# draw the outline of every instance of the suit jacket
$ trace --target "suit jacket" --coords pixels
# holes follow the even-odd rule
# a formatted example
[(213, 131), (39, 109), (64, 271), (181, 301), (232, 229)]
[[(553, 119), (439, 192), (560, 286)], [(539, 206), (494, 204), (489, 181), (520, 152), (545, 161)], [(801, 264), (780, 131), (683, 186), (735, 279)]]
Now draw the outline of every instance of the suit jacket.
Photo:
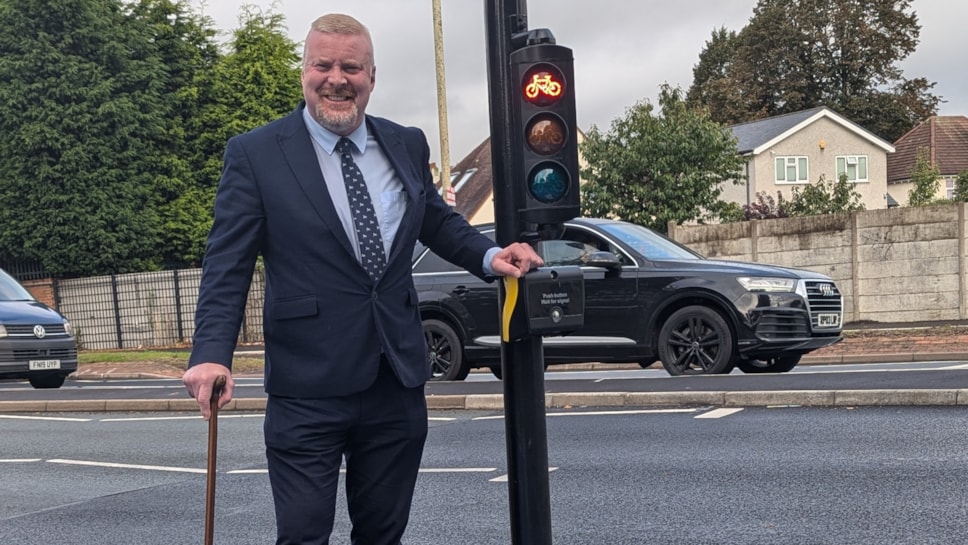
[(444, 203), (434, 187), (429, 167), (429, 149), (423, 131), (367, 115), (368, 130), (373, 134), (403, 184), (407, 208), (389, 254), (385, 273), (374, 283), (357, 260), (328, 193), (309, 134), (302, 119), (302, 105), (285, 117), (228, 141), (216, 200), (214, 222), (208, 240), (195, 319), (194, 346), (188, 366), (204, 362), (231, 364), (256, 259), (262, 254), (266, 281), (264, 309), (265, 389), (269, 394), (310, 399), (355, 393), (368, 387), (375, 379), (382, 353), (405, 387), (421, 386), (430, 374), (411, 270), (412, 252), (417, 239), (446, 259), (483, 278), (482, 257), (493, 244)]

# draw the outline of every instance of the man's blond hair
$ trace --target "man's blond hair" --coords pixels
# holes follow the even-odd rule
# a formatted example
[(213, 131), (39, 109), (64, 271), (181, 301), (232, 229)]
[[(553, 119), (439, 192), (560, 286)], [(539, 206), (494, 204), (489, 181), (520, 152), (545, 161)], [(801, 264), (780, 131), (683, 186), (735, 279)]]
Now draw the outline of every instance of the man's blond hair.
[[(373, 45), (371, 36), (367, 27), (354, 18), (348, 15), (335, 13), (321, 16), (312, 22), (310, 32), (318, 32), (332, 34), (357, 35), (364, 36), (369, 44), (370, 54), (370, 64), (373, 65)], [(303, 62), (306, 63), (306, 51), (304, 46)]]

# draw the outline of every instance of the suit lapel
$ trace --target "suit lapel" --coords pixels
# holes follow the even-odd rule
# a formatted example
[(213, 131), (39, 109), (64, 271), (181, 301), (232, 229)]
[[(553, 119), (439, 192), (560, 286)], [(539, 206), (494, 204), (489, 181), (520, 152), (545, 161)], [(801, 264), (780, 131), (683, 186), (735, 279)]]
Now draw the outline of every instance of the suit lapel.
[(278, 140), (280, 148), (298, 184), (317, 213), (348, 253), (355, 261), (355, 252), (336, 211), (322, 175), (315, 149), (302, 117), (302, 105), (294, 113), (289, 115), (284, 130), (279, 133)]
[[(416, 203), (420, 202), (421, 181), (414, 173), (412, 159), (403, 140), (397, 131), (376, 119), (367, 117), (368, 127), (381, 147), (402, 184), (407, 197), (406, 208), (388, 257), (388, 264), (400, 256), (404, 249), (404, 244), (416, 239), (415, 231), (418, 227)], [(406, 253), (409, 261), (410, 249)]]

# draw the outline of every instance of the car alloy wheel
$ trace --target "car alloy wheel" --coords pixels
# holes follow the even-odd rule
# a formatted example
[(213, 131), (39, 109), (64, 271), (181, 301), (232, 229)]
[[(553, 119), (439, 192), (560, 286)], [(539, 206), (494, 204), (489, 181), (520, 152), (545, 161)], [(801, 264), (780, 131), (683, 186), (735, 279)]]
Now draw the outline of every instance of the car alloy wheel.
[(459, 337), (452, 327), (443, 321), (431, 319), (423, 321), (423, 328), (426, 345), (428, 362), (431, 372), (431, 381), (455, 381), (464, 380), (468, 374), (469, 370), (464, 364), (462, 346)]
[(662, 326), (658, 339), (658, 352), (663, 365), (670, 375), (722, 374), (731, 362), (733, 350), (733, 339), (728, 325), (718, 312), (707, 307), (695, 305), (682, 308), (671, 315)]

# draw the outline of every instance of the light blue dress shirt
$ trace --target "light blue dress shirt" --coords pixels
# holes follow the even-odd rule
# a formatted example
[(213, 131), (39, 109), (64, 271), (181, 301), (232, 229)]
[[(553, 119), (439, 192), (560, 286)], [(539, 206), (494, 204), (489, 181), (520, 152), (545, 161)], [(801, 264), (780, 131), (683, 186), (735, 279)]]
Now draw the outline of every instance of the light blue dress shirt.
[[(358, 150), (352, 155), (365, 180), (381, 230), (385, 253), (388, 256), (405, 211), (407, 200), (402, 184), (373, 135), (368, 134), (366, 123), (362, 124), (348, 136)], [(339, 155), (333, 152), (341, 137), (323, 127), (303, 107), (303, 117), (315, 149), (319, 165), (336, 212), (359, 260), (360, 252), (354, 223), (346, 192)], [(491, 261), (500, 248), (494, 247), (485, 254), (483, 263), (484, 273), (494, 275)]]

